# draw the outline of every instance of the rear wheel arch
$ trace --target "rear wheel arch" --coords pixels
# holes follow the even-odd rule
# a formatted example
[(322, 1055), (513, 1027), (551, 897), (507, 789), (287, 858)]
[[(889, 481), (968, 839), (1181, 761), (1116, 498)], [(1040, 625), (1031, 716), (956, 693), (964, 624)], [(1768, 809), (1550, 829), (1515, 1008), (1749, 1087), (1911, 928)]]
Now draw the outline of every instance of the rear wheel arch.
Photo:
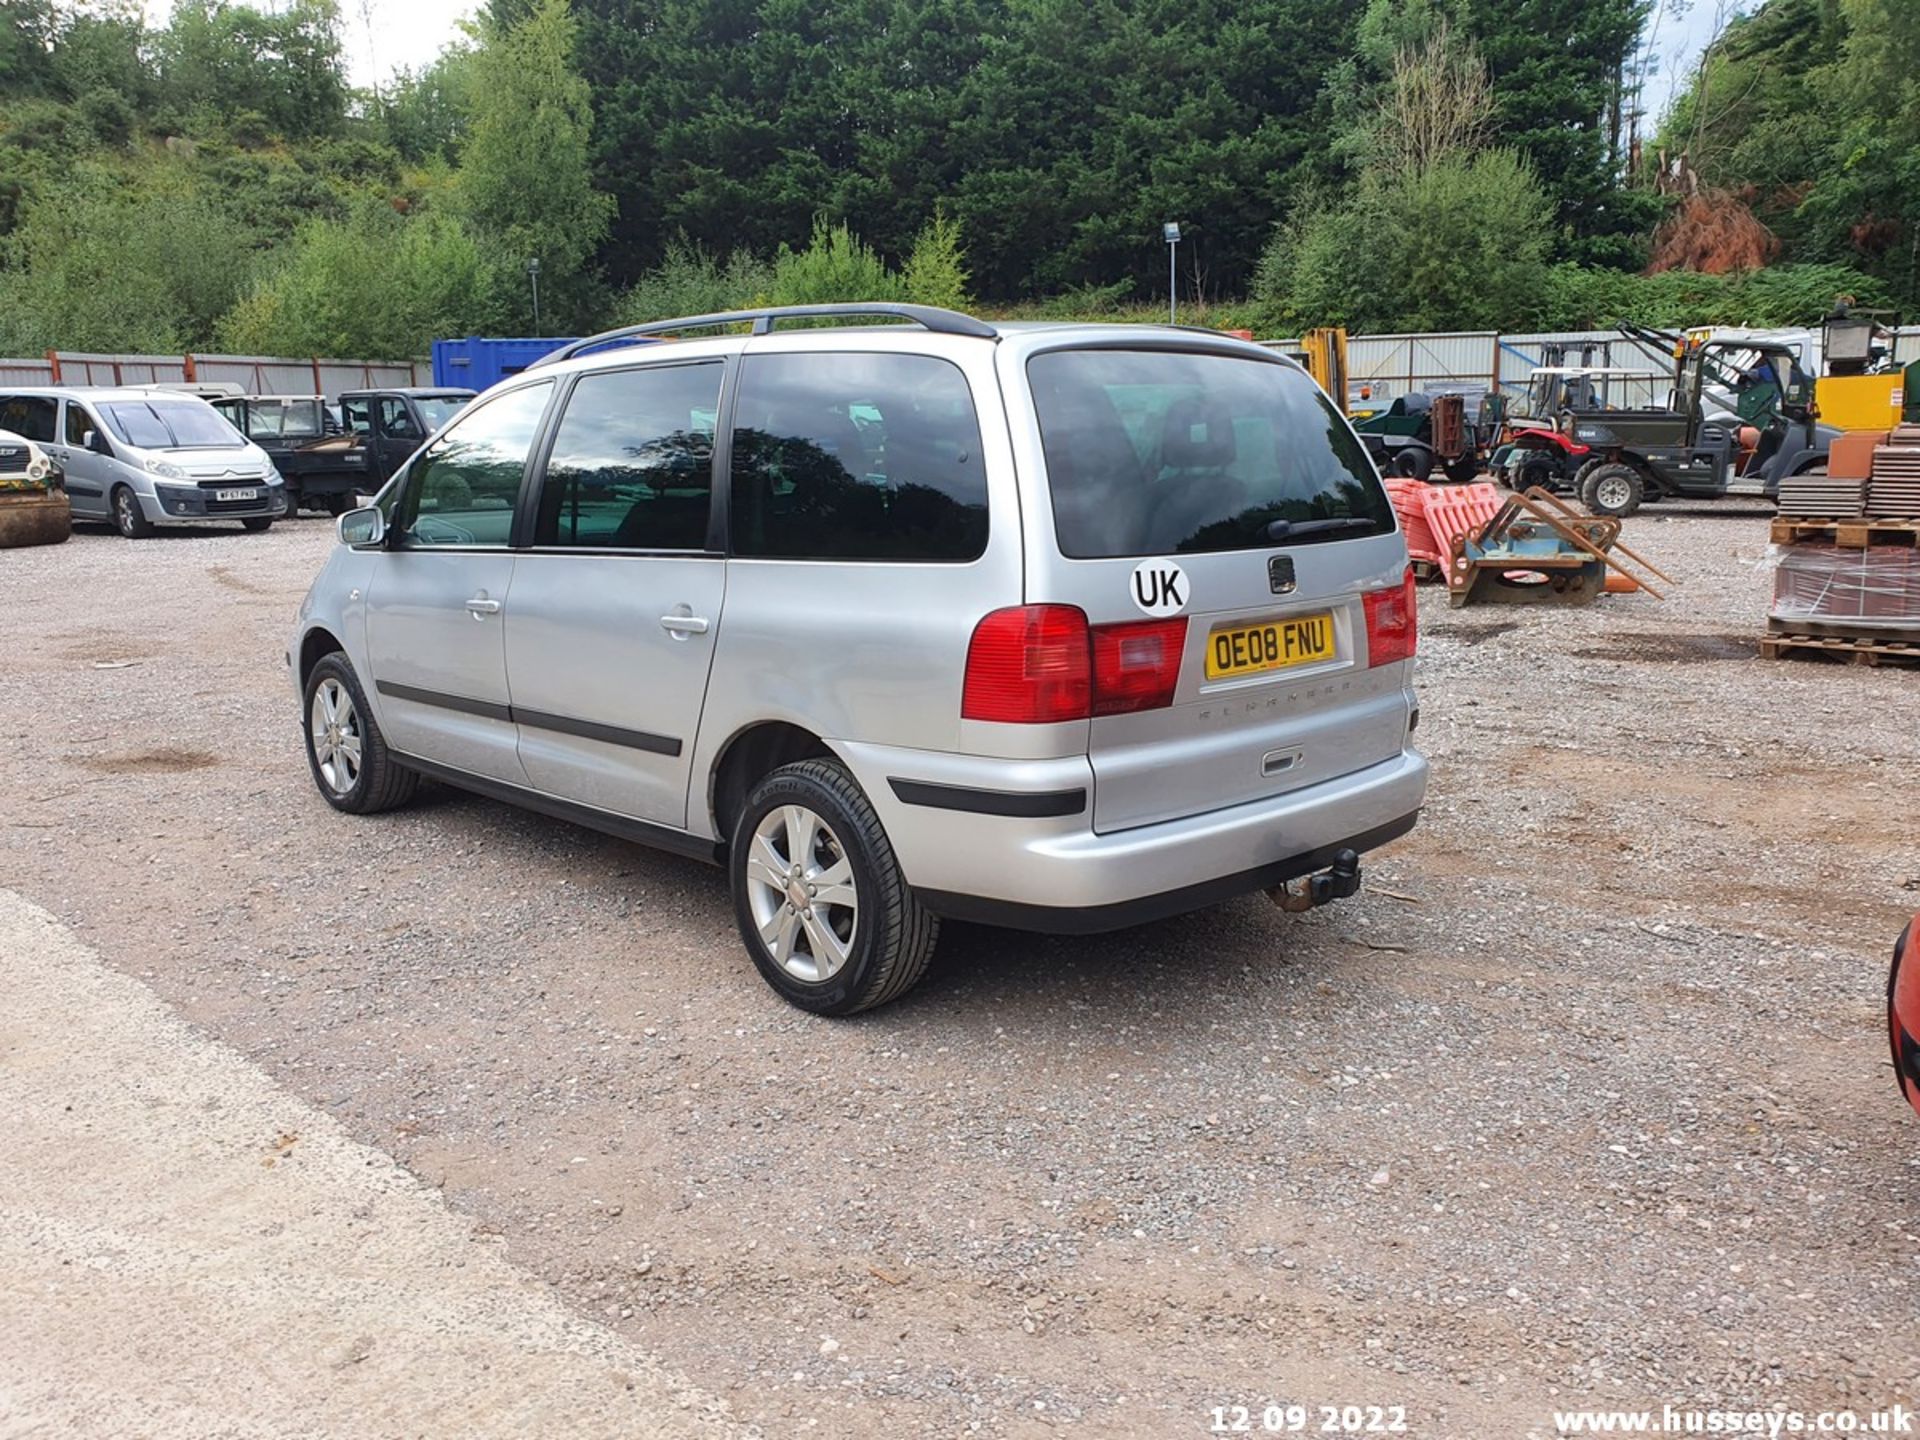
[(722, 845), (726, 843), (753, 787), (764, 777), (784, 765), (807, 759), (837, 758), (823, 739), (801, 726), (785, 721), (762, 721), (741, 728), (724, 744), (712, 767), (707, 800)]

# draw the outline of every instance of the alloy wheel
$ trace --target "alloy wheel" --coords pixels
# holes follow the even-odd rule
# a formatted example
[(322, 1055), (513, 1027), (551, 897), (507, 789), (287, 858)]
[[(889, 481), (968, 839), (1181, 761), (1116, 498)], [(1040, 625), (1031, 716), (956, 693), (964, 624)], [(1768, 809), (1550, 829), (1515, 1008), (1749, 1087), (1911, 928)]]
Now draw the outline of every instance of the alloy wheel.
[(316, 687), (310, 707), (309, 734), (316, 765), (324, 782), (337, 794), (344, 795), (353, 788), (360, 775), (363, 755), (363, 737), (357, 712), (351, 696), (339, 680), (328, 676)]
[(772, 959), (792, 977), (806, 983), (820, 983), (832, 978), (848, 961), (857, 933), (859, 902), (851, 863), (843, 844), (826, 820), (804, 805), (787, 804), (771, 810), (756, 827), (745, 863), (748, 897), (755, 926)]

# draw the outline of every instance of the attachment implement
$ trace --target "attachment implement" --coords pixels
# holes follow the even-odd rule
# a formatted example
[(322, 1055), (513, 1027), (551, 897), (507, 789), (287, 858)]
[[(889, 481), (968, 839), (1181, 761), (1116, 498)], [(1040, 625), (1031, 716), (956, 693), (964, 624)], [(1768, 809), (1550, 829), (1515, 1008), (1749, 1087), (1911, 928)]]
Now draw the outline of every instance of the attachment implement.
[(1511, 495), (1485, 525), (1454, 537), (1446, 573), (1450, 604), (1456, 608), (1472, 603), (1525, 603), (1588, 604), (1606, 589), (1609, 569), (1624, 577), (1626, 587), (1644, 591), (1658, 600), (1664, 595), (1614, 556), (1624, 556), (1643, 571), (1669, 583), (1677, 583), (1644, 558), (1619, 543), (1620, 519), (1586, 515), (1542, 487), (1535, 487), (1523, 494)]

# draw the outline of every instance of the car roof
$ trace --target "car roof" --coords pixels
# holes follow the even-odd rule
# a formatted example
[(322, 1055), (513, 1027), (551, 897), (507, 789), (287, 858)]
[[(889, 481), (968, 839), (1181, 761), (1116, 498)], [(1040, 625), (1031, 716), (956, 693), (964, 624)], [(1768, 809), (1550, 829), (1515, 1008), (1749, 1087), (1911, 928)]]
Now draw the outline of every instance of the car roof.
[(341, 397), (372, 395), (399, 395), (417, 398), (463, 397), (472, 398), (479, 392), (461, 387), (394, 387), (367, 387), (339, 392)]
[(155, 399), (198, 400), (203, 399), (191, 391), (129, 386), (55, 386), (0, 386), (0, 396), (58, 399), (63, 397), (99, 401), (115, 400), (150, 401)]
[[(1295, 361), (1279, 351), (1206, 326), (1053, 320), (990, 322), (955, 311), (891, 301), (840, 305), (776, 307), (656, 321), (567, 342), (510, 380), (629, 365), (641, 354), (664, 361), (729, 355), (751, 346), (756, 350), (813, 349), (823, 337), (856, 337), (865, 341), (884, 340), (883, 348), (931, 354), (959, 354), (957, 347), (1008, 344), (1023, 355), (1082, 342), (1090, 346), (1127, 344), (1148, 348), (1219, 350), (1297, 368)], [(814, 321), (803, 328), (774, 328), (781, 319)], [(653, 342), (671, 341), (666, 353), (656, 353)], [(836, 318), (850, 323), (816, 323)], [(686, 331), (715, 331), (688, 336)]]

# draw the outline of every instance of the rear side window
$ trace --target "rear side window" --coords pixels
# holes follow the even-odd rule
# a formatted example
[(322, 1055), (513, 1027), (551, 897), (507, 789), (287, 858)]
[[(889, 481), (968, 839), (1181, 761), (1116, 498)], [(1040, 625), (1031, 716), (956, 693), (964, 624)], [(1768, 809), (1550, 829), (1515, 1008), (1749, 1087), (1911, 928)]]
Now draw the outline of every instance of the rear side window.
[(558, 427), (541, 494), (534, 544), (550, 546), (696, 551), (706, 549), (711, 500), (713, 441), (723, 364), (714, 362), (586, 374), (576, 384)]
[(968, 385), (958, 367), (933, 357), (892, 354), (808, 354), (747, 357), (743, 364), (733, 437), (730, 512), (733, 552), (744, 557), (827, 560), (970, 561), (984, 553), (988, 529), (988, 502), (978, 423)]
[(1363, 519), (1373, 524), (1323, 532), (1321, 539), (1344, 539), (1393, 531), (1392, 508), (1362, 447), (1309, 377), (1288, 365), (1227, 356), (1172, 351), (1082, 350), (1043, 352), (1028, 361), (1028, 375), (1043, 443), (1061, 553), (1074, 559), (1271, 548), (1268, 527), (1274, 520)]
[(56, 438), (57, 402), (50, 398), (26, 396), (0, 396), (0, 430), (7, 430), (39, 443), (53, 443)]

